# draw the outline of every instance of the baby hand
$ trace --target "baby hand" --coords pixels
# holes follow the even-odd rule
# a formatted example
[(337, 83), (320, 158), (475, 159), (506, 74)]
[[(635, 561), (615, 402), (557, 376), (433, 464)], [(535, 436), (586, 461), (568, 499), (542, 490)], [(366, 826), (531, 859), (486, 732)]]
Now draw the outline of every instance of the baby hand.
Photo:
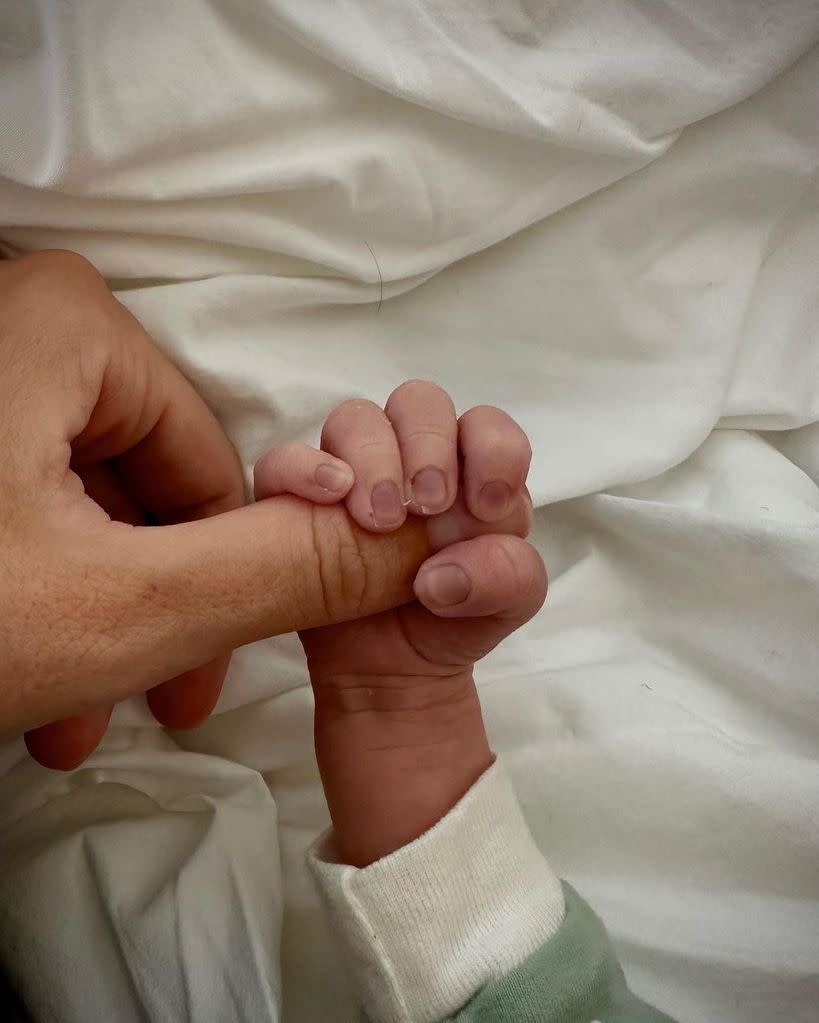
[(524, 539), (532, 517), (525, 481), (531, 453), (525, 434), (506, 413), (491, 407), (476, 407), (457, 419), (450, 397), (436, 385), (412, 380), (393, 393), (383, 411), (371, 402), (347, 401), (330, 414), (322, 435), (322, 451), (294, 445), (272, 450), (256, 466), (256, 497), (288, 492), (323, 504), (344, 500), (349, 514), (365, 529), (384, 532), (398, 528), (408, 515), (426, 518), (434, 554), (420, 569), (415, 584), (416, 601), (388, 612), (301, 633), (316, 699), (316, 751), (334, 827), (337, 850), (344, 861), (362, 866), (409, 842), (442, 818), (492, 762), (472, 673), (473, 664), (539, 610), (545, 596), (546, 576), (540, 556)]

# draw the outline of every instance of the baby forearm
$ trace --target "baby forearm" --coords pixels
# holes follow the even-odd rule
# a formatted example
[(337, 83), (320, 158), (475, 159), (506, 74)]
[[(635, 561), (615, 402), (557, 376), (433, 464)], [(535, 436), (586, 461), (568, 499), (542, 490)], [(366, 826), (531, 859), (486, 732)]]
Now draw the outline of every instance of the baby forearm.
[(314, 684), (316, 699), (316, 750), (334, 830), (335, 851), (341, 861), (361, 868), (413, 841), (445, 816), (493, 761), (471, 672), (460, 672), (447, 678), (409, 679), (386, 675)]

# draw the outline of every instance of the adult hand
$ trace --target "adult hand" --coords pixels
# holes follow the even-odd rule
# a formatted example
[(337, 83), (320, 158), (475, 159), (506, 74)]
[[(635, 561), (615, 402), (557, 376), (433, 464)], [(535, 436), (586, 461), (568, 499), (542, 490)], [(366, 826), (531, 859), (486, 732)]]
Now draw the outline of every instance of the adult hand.
[(113, 298), (99, 274), (81, 257), (67, 252), (44, 252), (0, 264), (0, 736), (27, 732), (28, 747), (40, 762), (59, 768), (75, 767), (102, 738), (114, 702), (145, 690), (155, 717), (170, 727), (191, 727), (208, 714), (217, 700), (231, 649), (260, 638), (370, 614), (410, 600), (414, 576), (429, 550), (425, 524), (415, 519), (393, 533), (378, 536), (358, 529), (342, 507), (321, 507), (287, 496), (243, 507), (243, 480), (238, 460), (217, 421), (180, 372), (162, 355), (137, 321)]

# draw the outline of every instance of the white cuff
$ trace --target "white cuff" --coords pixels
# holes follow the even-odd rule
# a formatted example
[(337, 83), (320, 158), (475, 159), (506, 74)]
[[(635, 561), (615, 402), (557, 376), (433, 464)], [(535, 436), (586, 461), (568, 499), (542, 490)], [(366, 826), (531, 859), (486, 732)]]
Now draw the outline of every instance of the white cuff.
[(410, 844), (363, 869), (334, 862), (333, 832), (327, 832), (311, 848), (308, 861), (319, 884), (333, 924), (348, 952), (359, 997), (372, 1023), (433, 1023), (455, 1013), (486, 985), (512, 971), (557, 931), (566, 912), (561, 884), (532, 839), (513, 790), (500, 764), (495, 762), (443, 820)]

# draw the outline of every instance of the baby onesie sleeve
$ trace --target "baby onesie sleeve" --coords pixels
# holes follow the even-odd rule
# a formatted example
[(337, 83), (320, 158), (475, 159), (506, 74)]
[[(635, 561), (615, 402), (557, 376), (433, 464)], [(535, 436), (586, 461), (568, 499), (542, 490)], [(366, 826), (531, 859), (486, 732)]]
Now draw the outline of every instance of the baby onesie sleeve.
[(535, 844), (501, 764), (497, 761), (442, 820), (412, 843), (361, 870), (336, 861), (331, 831), (318, 840), (308, 856), (334, 929), (344, 947), (358, 995), (370, 1023), (491, 1023), (495, 1020), (617, 1023), (627, 1020), (645, 1023), (668, 1019), (641, 1004), (629, 994), (602, 924), (570, 887), (561, 883)]

